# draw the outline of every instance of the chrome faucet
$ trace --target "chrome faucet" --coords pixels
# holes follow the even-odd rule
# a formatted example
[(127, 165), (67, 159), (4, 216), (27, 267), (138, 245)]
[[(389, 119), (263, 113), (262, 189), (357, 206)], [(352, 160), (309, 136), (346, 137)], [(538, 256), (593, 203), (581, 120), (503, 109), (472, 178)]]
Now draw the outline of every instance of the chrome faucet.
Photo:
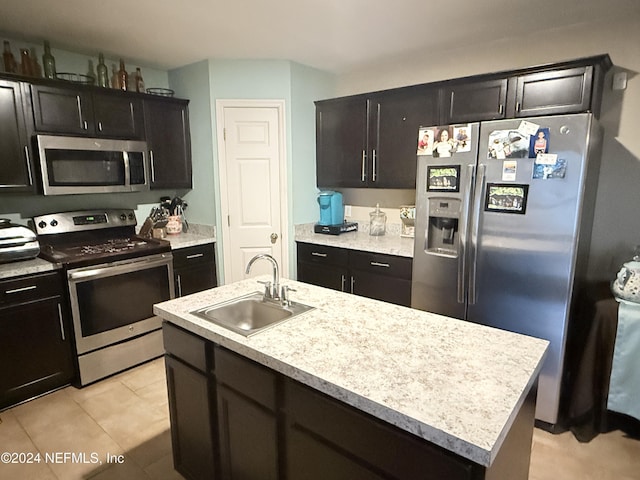
[(248, 275), (254, 262), (260, 259), (266, 259), (272, 264), (273, 272), (273, 282), (266, 282), (264, 296), (265, 300), (271, 300), (280, 301), (279, 270), (278, 264), (274, 257), (268, 254), (259, 254), (255, 256), (248, 262), (245, 273)]

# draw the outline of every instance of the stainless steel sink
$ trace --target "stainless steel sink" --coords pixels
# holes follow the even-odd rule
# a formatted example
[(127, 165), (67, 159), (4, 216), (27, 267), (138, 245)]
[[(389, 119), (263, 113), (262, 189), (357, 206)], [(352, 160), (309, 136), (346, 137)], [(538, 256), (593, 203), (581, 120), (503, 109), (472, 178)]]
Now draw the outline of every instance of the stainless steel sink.
[(291, 301), (289, 305), (284, 306), (277, 303), (263, 300), (263, 293), (255, 292), (250, 294), (221, 303), (194, 310), (191, 313), (199, 317), (245, 336), (250, 336), (310, 310), (314, 307)]

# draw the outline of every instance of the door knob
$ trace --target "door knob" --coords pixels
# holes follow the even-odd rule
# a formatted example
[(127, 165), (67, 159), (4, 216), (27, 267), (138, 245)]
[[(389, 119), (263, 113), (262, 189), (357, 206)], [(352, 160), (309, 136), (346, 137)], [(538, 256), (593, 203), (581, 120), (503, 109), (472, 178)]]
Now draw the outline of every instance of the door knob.
[(272, 233), (270, 236), (271, 243), (274, 244), (275, 244), (278, 238), (278, 234), (276, 233)]

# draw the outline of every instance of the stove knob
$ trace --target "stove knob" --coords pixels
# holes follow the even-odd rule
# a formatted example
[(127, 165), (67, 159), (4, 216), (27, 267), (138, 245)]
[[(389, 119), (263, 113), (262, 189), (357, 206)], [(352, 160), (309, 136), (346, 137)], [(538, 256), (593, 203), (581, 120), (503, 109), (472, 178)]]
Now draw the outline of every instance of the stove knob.
[(46, 228), (47, 224), (46, 222), (42, 220), (38, 223), (38, 227), (42, 229)]
[(123, 214), (120, 214), (120, 218), (122, 221), (126, 221), (127, 217), (125, 213), (121, 213)]
[(133, 213), (129, 213), (128, 215), (128, 219), (131, 220), (133, 220), (135, 218)]
[(58, 224), (57, 220), (53, 219), (54, 220), (51, 220), (50, 224), (52, 227), (56, 227)]

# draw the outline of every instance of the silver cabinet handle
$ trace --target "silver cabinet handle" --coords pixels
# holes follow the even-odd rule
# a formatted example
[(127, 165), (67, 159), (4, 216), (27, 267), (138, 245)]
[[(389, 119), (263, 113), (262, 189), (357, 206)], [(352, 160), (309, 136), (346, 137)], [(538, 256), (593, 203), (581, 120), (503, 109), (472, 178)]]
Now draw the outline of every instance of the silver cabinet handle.
[(154, 157), (153, 150), (149, 150), (150, 161), (151, 173), (151, 181), (154, 182), (155, 180), (155, 174), (154, 161)]
[(350, 287), (350, 293), (354, 294), (354, 290), (355, 280), (353, 276), (351, 276)]
[(518, 102), (516, 104), (516, 111), (519, 112), (521, 111), (521, 104), (522, 103)]
[(87, 121), (83, 119), (82, 110), (81, 99), (79, 95), (76, 96), (76, 97), (79, 116), (80, 122), (80, 127), (85, 130), (89, 129), (88, 128), (88, 126)]
[(62, 312), (61, 304), (59, 303), (57, 304), (59, 321), (62, 342), (66, 340), (66, 338), (64, 326)]
[(98, 123), (98, 128), (101, 133), (103, 129), (102, 123), (100, 120)]
[(341, 275), (341, 291), (343, 292), (345, 291), (345, 287), (346, 279), (345, 275)]
[(361, 175), (361, 181), (364, 182), (365, 182), (366, 178), (366, 173), (365, 175), (366, 167), (366, 152), (363, 148), (362, 152), (362, 156)]
[(314, 256), (320, 257), (324, 258), (328, 256), (327, 255), (326, 253), (312, 252), (311, 251), (311, 255)]
[(199, 253), (195, 254), (191, 254), (186, 256), (186, 259), (191, 259), (203, 257), (205, 255), (202, 253)]
[(372, 261), (370, 263), (371, 267), (372, 266), (388, 268), (390, 268), (390, 264), (386, 263), (383, 263)]
[(376, 149), (373, 149), (372, 156), (372, 180), (374, 183), (377, 179), (377, 156)]
[(27, 145), (25, 145), (24, 148), (26, 163), (29, 182), (29, 185), (33, 185), (33, 181), (31, 168), (29, 150)]
[(182, 295), (181, 280), (181, 276), (179, 273), (176, 277), (178, 290), (178, 297), (181, 297)]
[(504, 106), (505, 105), (501, 104), (499, 106), (499, 113), (501, 116), (504, 112)]
[(5, 294), (11, 294), (23, 292), (33, 290), (34, 290), (38, 287), (36, 285), (32, 285), (30, 286), (19, 288), (8, 290), (5, 291)]

